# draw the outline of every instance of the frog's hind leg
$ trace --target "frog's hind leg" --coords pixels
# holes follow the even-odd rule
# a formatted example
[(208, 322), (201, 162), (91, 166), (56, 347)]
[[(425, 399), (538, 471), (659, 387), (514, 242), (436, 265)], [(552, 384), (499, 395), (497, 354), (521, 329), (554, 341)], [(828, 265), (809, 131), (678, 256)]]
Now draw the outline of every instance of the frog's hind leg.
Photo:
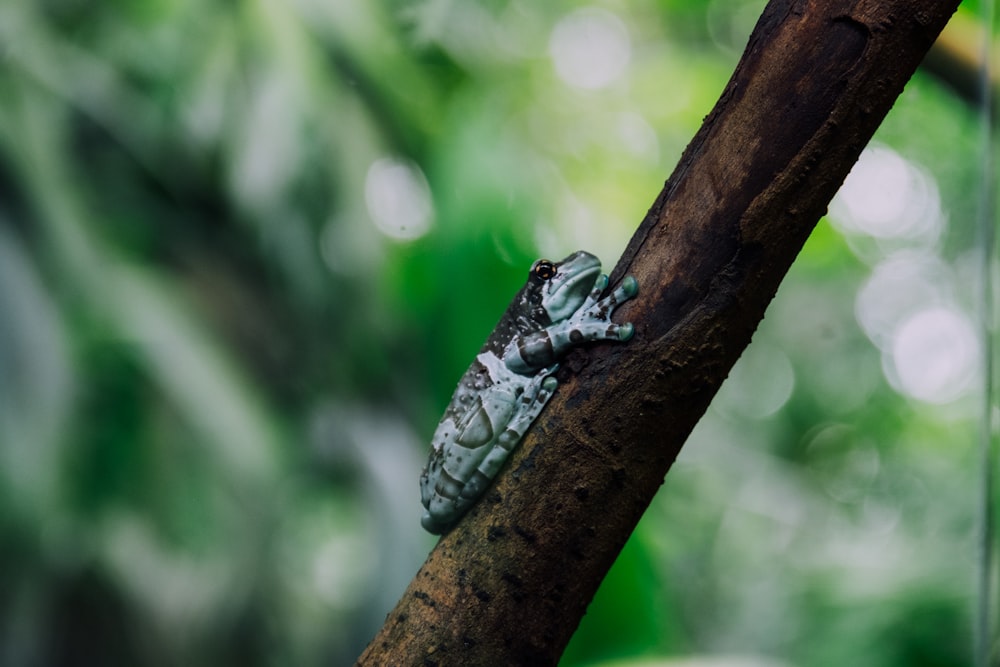
[(539, 415), (551, 397), (558, 384), (557, 380), (549, 375), (557, 369), (558, 365), (554, 365), (539, 372), (528, 386), (520, 397), (513, 417), (508, 423), (503, 432), (499, 434), (491, 450), (482, 461), (462, 491), (461, 496), (469, 500), (477, 498), (484, 492), (499, 471), (506, 459), (523, 437), (529, 427)]

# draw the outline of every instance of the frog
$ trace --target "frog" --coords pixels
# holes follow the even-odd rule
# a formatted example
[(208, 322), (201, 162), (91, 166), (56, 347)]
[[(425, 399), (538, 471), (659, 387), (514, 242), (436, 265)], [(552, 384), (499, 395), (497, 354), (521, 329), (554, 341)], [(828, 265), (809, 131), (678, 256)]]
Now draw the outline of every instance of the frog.
[(638, 280), (628, 275), (612, 292), (602, 298), (609, 280), (596, 256), (580, 249), (558, 262), (540, 258), (531, 265), (526, 283), (519, 290), (460, 381), (432, 437), (430, 454), (420, 477), (421, 500), (425, 510), (420, 525), (435, 536), (449, 532), (486, 491), (513, 450), (552, 397), (559, 383), (554, 376), (562, 359), (573, 349), (588, 343), (604, 341), (623, 342), (633, 338), (633, 323), (618, 324), (610, 320), (614, 309), (638, 294)]

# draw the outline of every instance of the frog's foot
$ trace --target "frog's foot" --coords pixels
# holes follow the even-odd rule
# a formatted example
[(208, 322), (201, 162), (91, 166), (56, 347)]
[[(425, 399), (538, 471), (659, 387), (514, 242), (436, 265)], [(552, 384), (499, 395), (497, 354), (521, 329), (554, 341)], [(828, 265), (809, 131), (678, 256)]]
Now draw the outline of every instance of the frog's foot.
[(634, 297), (638, 292), (638, 283), (636, 278), (631, 275), (627, 275), (615, 291), (616, 296), (620, 293), (619, 301), (624, 301)]
[(593, 290), (579, 311), (561, 325), (568, 330), (569, 340), (573, 342), (598, 340), (627, 341), (634, 335), (634, 326), (630, 323), (618, 324), (611, 321), (611, 314), (619, 305), (632, 298), (638, 293), (638, 284), (634, 276), (627, 276), (607, 297), (601, 298), (601, 294), (608, 284), (608, 277), (602, 273), (597, 279)]
[(634, 276), (629, 275), (620, 283), (612, 293), (602, 299), (600, 295), (608, 285), (608, 276), (602, 273), (596, 281), (593, 290), (581, 309), (579, 315), (587, 319), (610, 320), (610, 314), (622, 303), (634, 297), (638, 292), (638, 283)]
[(531, 373), (534, 368), (551, 362), (574, 346), (591, 341), (627, 341), (634, 335), (634, 327), (631, 323), (617, 324), (611, 320), (611, 314), (620, 304), (634, 297), (638, 292), (638, 284), (634, 276), (628, 276), (607, 296), (601, 299), (601, 294), (608, 284), (608, 275), (601, 274), (595, 281), (594, 288), (577, 310), (564, 320), (556, 322), (539, 331), (514, 339), (504, 351), (504, 362), (511, 371), (524, 375)]

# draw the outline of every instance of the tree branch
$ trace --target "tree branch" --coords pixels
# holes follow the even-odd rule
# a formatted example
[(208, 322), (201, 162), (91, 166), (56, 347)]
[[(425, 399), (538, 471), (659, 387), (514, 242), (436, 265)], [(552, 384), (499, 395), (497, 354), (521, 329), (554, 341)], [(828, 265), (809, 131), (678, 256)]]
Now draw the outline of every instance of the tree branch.
[[(992, 50), (993, 57), (989, 63), (984, 62), (984, 42), (991, 33), (989, 29), (966, 15), (958, 14), (950, 22), (938, 39), (922, 64), (923, 68), (938, 78), (970, 106), (976, 107), (984, 103), (984, 96), (989, 95), (992, 122), (997, 122), (998, 116), (997, 104), (1000, 99), (1000, 51)], [(983, 70), (987, 66), (990, 75), (987, 91), (983, 89)]]
[(555, 665), (604, 576), (653, 497), (681, 447), (750, 338), (785, 273), (862, 150), (957, 5), (959, 0), (773, 0), (767, 7), (730, 82), (637, 231), (613, 273), (612, 284), (629, 272), (639, 280), (639, 297), (620, 308), (617, 320), (634, 322), (637, 331), (631, 342), (572, 353), (560, 371), (557, 393), (486, 496), (453, 531), (441, 539), (357, 664), (364, 665)]

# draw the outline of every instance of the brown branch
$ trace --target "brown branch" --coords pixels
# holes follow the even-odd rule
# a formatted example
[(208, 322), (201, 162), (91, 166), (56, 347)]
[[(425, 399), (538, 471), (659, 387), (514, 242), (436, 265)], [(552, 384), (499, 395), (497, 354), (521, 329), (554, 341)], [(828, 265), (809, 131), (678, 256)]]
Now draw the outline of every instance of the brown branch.
[[(998, 115), (997, 104), (1000, 99), (1000, 52), (995, 48), (991, 50), (992, 56), (986, 72), (984, 42), (991, 33), (985, 26), (965, 14), (956, 14), (943, 31), (923, 62), (922, 67), (952, 89), (962, 99), (971, 106), (978, 107), (988, 100), (993, 123), (997, 121)], [(984, 91), (983, 75), (989, 73), (989, 84)], [(988, 94), (989, 100), (983, 99)]]
[(613, 274), (613, 283), (629, 272), (638, 278), (641, 293), (615, 317), (636, 323), (636, 337), (627, 344), (601, 346), (571, 355), (559, 373), (560, 389), (484, 499), (432, 552), (358, 663), (362, 665), (555, 665), (597, 588), (663, 480), (679, 449), (749, 340), (786, 271), (856, 159), (957, 5), (959, 0), (773, 0), (760, 19), (737, 70), (633, 238)]

